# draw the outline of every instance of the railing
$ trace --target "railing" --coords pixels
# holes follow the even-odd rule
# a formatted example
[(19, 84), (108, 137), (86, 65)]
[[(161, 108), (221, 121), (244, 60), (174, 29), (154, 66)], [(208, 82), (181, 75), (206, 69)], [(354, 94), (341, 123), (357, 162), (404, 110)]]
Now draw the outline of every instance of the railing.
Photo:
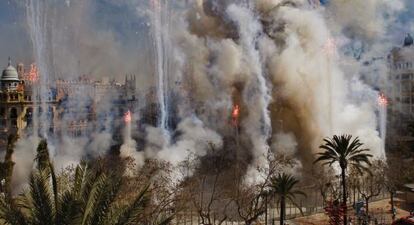
[[(287, 204), (285, 212), (286, 214), (286, 219), (290, 220), (299, 217), (312, 215), (325, 212), (324, 208), (325, 206), (323, 199), (318, 190), (313, 189), (307, 191), (307, 197), (298, 198), (297, 201), (298, 207), (292, 204)], [(194, 211), (188, 210), (189, 211), (184, 211), (178, 214), (175, 219), (173, 224), (180, 225), (192, 225), (201, 224), (198, 214)], [(267, 211), (267, 223), (265, 223), (265, 215), (262, 215), (259, 219), (261, 222), (261, 224), (266, 224), (270, 225), (277, 224), (279, 219), (280, 214), (280, 208), (275, 199), (269, 203), (269, 207)], [(354, 201), (354, 193), (355, 195), (355, 201), (362, 201), (362, 196), (355, 190), (350, 190), (348, 200), (349, 210), (353, 209)], [(389, 193), (383, 190), (379, 195), (371, 198), (370, 201), (371, 202), (377, 201), (385, 199), (389, 197)], [(245, 223), (240, 220), (238, 221), (224, 221), (222, 225), (241, 225)], [(380, 222), (384, 221), (389, 222), (390, 218), (385, 217), (387, 216), (380, 215), (374, 216), (373, 214), (372, 219), (376, 218)]]

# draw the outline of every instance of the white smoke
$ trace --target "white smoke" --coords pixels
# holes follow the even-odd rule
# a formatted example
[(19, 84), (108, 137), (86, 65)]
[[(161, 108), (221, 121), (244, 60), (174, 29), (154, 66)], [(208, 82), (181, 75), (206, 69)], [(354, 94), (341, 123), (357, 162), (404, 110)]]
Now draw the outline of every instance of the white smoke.
[(12, 179), (12, 184), (14, 188), (12, 193), (17, 193), (21, 190), (26, 187), (26, 182), (31, 172), (34, 165), (34, 160), (36, 153), (37, 144), (39, 143), (40, 139), (35, 137), (31, 137), (26, 139), (19, 139), (15, 146), (14, 154), (12, 155), (12, 159), (15, 164)]
[[(188, 81), (188, 86), (185, 90), (191, 98), (190, 105), (194, 106), (199, 117), (208, 127), (215, 128), (219, 134), (223, 134), (223, 121), (227, 119), (234, 100), (239, 101), (245, 114), (241, 117), (242, 135), (248, 137), (253, 147), (251, 153), (253, 157), (252, 168), (261, 162), (268, 148), (268, 139), (278, 120), (283, 122), (285, 130), (292, 133), (286, 136), (275, 135), (273, 147), (284, 143), (281, 138), (296, 144), (290, 148), (306, 165), (311, 161), (323, 137), (339, 134), (347, 133), (359, 136), (375, 156), (382, 156), (384, 151), (377, 127), (375, 91), (358, 78), (358, 74), (362, 67), (357, 65), (352, 74), (344, 73), (342, 62), (341, 42), (336, 41), (337, 46), (327, 46), (331, 40), (344, 38), (344, 43), (350, 43), (344, 32), (347, 25), (351, 31), (364, 30), (365, 36), (360, 38), (372, 38), (373, 33), (381, 35), (383, 28), (382, 23), (356, 28), (349, 26), (359, 20), (344, 21), (334, 28), (331, 21), (327, 19), (337, 6), (333, 5), (325, 9), (313, 9), (306, 6), (307, 1), (291, 1), (291, 3), (278, 1), (256, 1), (250, 4), (240, 4), (235, 1), (220, 2), (211, 0), (197, 2), (189, 11), (188, 21), (177, 20), (173, 43), (181, 53), (181, 76)], [(165, 145), (157, 146), (158, 135), (148, 132), (147, 141), (161, 151), (155, 156), (175, 163), (185, 158), (187, 149), (180, 145), (189, 146), (203, 154), (203, 149), (193, 145), (197, 137), (182, 135), (176, 145)], [(353, 96), (355, 80), (359, 83), (363, 94), (369, 96), (361, 101)], [(234, 96), (233, 86), (241, 82), (242, 92)], [(375, 12), (375, 16), (381, 16), (379, 12)], [(271, 96), (275, 100), (271, 104)]]
[[(385, 153), (378, 131), (376, 93), (371, 86), (379, 85), (373, 71), (378, 71), (383, 78), (387, 67), (376, 64), (375, 68), (362, 66), (363, 62), (379, 54), (385, 55), (387, 48), (379, 44), (389, 39), (386, 35), (389, 24), (393, 22), (398, 11), (402, 9), (401, 1), (371, 0), (362, 2), (357, 0), (331, 0), (327, 7), (311, 8), (305, 0), (286, 1), (273, 0), (235, 1), (199, 0), (186, 7), (172, 1), (169, 6), (169, 22), (168, 43), (168, 56), (168, 89), (162, 91), (171, 99), (176, 98), (174, 104), (168, 102), (178, 110), (176, 127), (167, 138), (163, 129), (147, 125), (142, 133), (132, 123), (130, 128), (125, 128), (121, 156), (134, 158), (137, 165), (143, 165), (145, 158), (158, 158), (177, 165), (191, 154), (204, 156), (211, 145), (222, 149), (224, 137), (234, 134), (234, 126), (231, 122), (231, 110), (236, 103), (241, 106), (240, 124), (240, 137), (249, 147), (252, 160), (247, 176), (254, 177), (254, 168), (263, 163), (270, 144), (272, 150), (297, 157), (305, 169), (312, 162), (323, 137), (347, 133), (358, 136), (377, 157)], [(57, 164), (64, 166), (82, 158), (86, 152), (95, 156), (106, 153), (114, 142), (112, 138), (115, 131), (109, 128), (116, 118), (96, 122), (108, 129), (93, 131), (88, 140), (64, 138), (62, 142), (66, 147), (55, 146)], [(110, 51), (110, 58), (126, 59), (120, 55), (114, 35), (110, 32), (102, 34), (97, 43), (90, 43), (94, 36), (88, 33), (88, 40), (72, 38), (67, 46), (74, 46), (73, 41), (83, 40), (76, 54), (70, 53), (69, 48), (57, 54), (59, 61), (69, 58), (70, 65), (63, 67), (60, 71), (75, 73), (73, 66), (80, 53), (87, 63), (91, 47), (96, 55)], [(91, 75), (102, 76), (107, 65), (115, 72), (118, 66), (109, 60), (92, 57), (91, 64), (86, 67)], [(138, 108), (143, 109), (152, 103), (147, 97), (148, 87), (156, 86), (152, 71), (139, 78), (138, 88), (141, 92), (140, 99), (147, 100), (147, 105), (141, 104)], [(97, 112), (110, 113), (113, 108), (110, 98), (97, 106)], [(87, 105), (82, 97), (83, 91), (73, 98), (70, 105), (76, 108)], [(135, 133), (144, 136), (145, 147), (138, 146), (133, 137)], [(137, 8), (137, 17), (150, 16), (149, 10)], [(21, 158), (20, 153), (25, 144), (18, 144), (15, 158)], [(142, 5), (126, 0), (118, 3), (137, 7)], [(55, 42), (64, 46), (67, 40), (58, 35)], [(145, 67), (154, 66), (139, 59), (139, 65)], [(76, 113), (65, 117), (70, 120), (78, 117)], [(84, 15), (88, 10), (78, 9), (79, 14)], [(66, 7), (80, 7), (71, 2)], [(106, 44), (111, 47), (98, 50)], [(329, 45), (333, 39), (336, 46)], [(143, 49), (142, 54), (148, 53), (147, 49)], [(70, 151), (73, 147), (82, 150)], [(136, 60), (131, 60), (130, 64), (136, 64)], [(76, 19), (77, 24), (85, 30)]]
[(215, 132), (205, 127), (201, 121), (195, 117), (193, 117), (184, 119), (178, 126), (176, 131), (180, 133), (180, 135), (172, 145), (155, 146), (159, 148), (153, 148), (155, 147), (146, 150), (150, 156), (163, 160), (170, 162), (172, 165), (176, 166), (188, 157), (188, 155), (193, 154), (196, 156), (204, 156), (207, 152), (208, 148), (214, 147), (220, 149), (222, 146), (222, 140), (220, 136)]

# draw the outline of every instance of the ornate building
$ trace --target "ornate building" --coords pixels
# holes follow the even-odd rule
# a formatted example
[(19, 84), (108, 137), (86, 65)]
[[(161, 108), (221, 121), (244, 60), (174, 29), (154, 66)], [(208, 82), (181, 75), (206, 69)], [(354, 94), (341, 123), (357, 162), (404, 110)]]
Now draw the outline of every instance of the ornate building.
[[(96, 129), (98, 125), (97, 120), (101, 120), (108, 116), (122, 118), (123, 113), (128, 110), (132, 110), (136, 102), (136, 80), (134, 76), (126, 77), (124, 85), (115, 81), (99, 81), (91, 79), (86, 76), (82, 76), (74, 80), (65, 80), (59, 79), (50, 83), (43, 85), (46, 90), (47, 96), (42, 102), (39, 96), (39, 74), (35, 65), (33, 64), (26, 68), (23, 64), (19, 63), (16, 68), (12, 66), (10, 58), (7, 67), (4, 69), (0, 78), (0, 146), (4, 146), (5, 141), (8, 135), (14, 133), (21, 135), (25, 133), (32, 132), (34, 124), (33, 119), (34, 113), (42, 114), (42, 109), (47, 109), (45, 117), (48, 122), (39, 124), (38, 127), (47, 124), (49, 132), (53, 134), (59, 134), (63, 132), (73, 136), (78, 136), (86, 134)], [(110, 104), (106, 111), (96, 110), (104, 104)], [(113, 108), (117, 108), (114, 112)]]

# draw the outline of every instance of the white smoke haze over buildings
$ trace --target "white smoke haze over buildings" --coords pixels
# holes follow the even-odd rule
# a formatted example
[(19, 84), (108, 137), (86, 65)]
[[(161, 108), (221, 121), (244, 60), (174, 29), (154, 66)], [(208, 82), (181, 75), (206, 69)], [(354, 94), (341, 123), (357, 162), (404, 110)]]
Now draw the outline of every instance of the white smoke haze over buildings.
[[(157, 158), (177, 165), (191, 154), (204, 157), (211, 145), (226, 152), (228, 136), (236, 140), (235, 152), (246, 148), (250, 166), (246, 172), (250, 176), (254, 176), (253, 169), (264, 163), (266, 154), (269, 149), (276, 154), (289, 154), (297, 158), (301, 165), (297, 172), (310, 167), (322, 139), (333, 134), (351, 134), (360, 138), (376, 157), (384, 157), (384, 143), (381, 139), (380, 112), (377, 102), (379, 88), (384, 88), (387, 71), (386, 56), (394, 44), (395, 37), (390, 34), (404, 10), (404, 0), (331, 0), (325, 5), (311, 5), (308, 0), (258, 0), (246, 1), (228, 0), (160, 1), (121, 0), (88, 1), (27, 0), (27, 18), (29, 22), (36, 18), (45, 24), (28, 24), (27, 29), (33, 41), (33, 59), (39, 65), (43, 83), (59, 78), (71, 80), (84, 74), (98, 80), (107, 77), (123, 82), (126, 74), (136, 74), (137, 102), (127, 108), (133, 109), (133, 122), (126, 125), (117, 123), (118, 105), (112, 101), (118, 97), (108, 94), (94, 109), (99, 113), (107, 115), (105, 120), (97, 120), (100, 128), (90, 131), (90, 136), (73, 138), (64, 133), (57, 141), (52, 137), (48, 138), (57, 165), (62, 168), (87, 157), (95, 157), (105, 154), (115, 145), (119, 144), (121, 156), (134, 158), (140, 166), (146, 158)], [(15, 157), (18, 180), (31, 170), (37, 138), (32, 136), (17, 143)], [(141, 112), (160, 100), (160, 92), (168, 102), (165, 106), (168, 127), (159, 127), (158, 123), (146, 124), (141, 121), (147, 116)], [(74, 110), (63, 117), (68, 120), (84, 118), (80, 113), (90, 101), (83, 96), (85, 89), (71, 95), (67, 104)], [(162, 32), (162, 39), (158, 44), (158, 53), (154, 45), (156, 36), (152, 17), (156, 11), (170, 15), (158, 27)], [(161, 65), (165, 80), (163, 91), (157, 86), (160, 70), (155, 69), (160, 59), (168, 65)], [(232, 108), (238, 104), (241, 110), (236, 122), (232, 121)], [(123, 127), (122, 131), (113, 128), (113, 124)], [(44, 118), (40, 117), (38, 123), (42, 125)], [(121, 135), (121, 139), (114, 138), (114, 134)], [(160, 113), (156, 106), (155, 117)]]

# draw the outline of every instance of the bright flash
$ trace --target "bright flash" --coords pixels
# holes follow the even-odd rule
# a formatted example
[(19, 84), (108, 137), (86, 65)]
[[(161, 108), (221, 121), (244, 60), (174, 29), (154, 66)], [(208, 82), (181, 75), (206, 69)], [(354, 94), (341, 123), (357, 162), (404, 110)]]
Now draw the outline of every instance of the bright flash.
[(27, 79), (34, 82), (37, 81), (38, 81), (39, 76), (38, 75), (38, 70), (36, 65), (34, 64), (32, 64), (30, 68), (30, 72), (29, 70)]
[(385, 93), (380, 93), (378, 97), (378, 104), (381, 106), (387, 106), (388, 104), (388, 100), (384, 94)]
[(240, 111), (240, 106), (239, 105), (235, 105), (233, 108), (232, 115), (233, 118), (237, 119), (239, 117)]
[(130, 123), (132, 120), (132, 116), (130, 110), (129, 110), (125, 113), (124, 114), (124, 122), (126, 123)]
[(240, 107), (239, 105), (235, 105), (233, 106), (232, 115), (232, 121), (234, 125), (237, 125), (238, 124), (238, 120), (240, 112)]

